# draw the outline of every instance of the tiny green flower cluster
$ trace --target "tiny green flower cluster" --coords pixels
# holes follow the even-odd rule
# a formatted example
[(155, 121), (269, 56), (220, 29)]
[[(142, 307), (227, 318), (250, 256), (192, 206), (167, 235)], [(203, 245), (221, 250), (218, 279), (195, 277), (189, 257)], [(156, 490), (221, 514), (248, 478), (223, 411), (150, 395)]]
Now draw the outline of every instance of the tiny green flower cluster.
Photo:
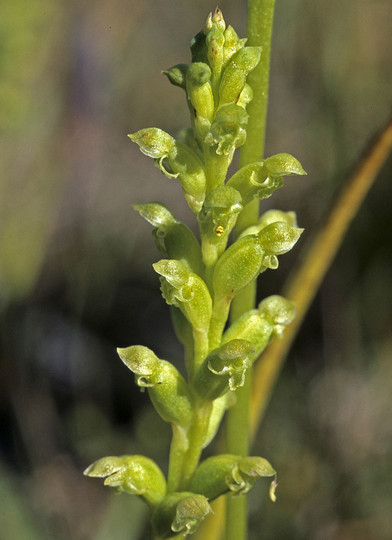
[[(229, 236), (242, 209), (253, 199), (265, 199), (282, 186), (284, 176), (306, 174), (297, 160), (288, 154), (279, 154), (243, 167), (226, 181), (227, 172), (235, 150), (245, 142), (248, 117), (246, 106), (252, 99), (252, 90), (246, 81), (248, 74), (259, 64), (260, 48), (246, 46), (231, 26), (227, 26), (218, 7), (208, 18), (204, 29), (191, 42), (192, 63), (175, 65), (164, 72), (171, 83), (185, 90), (192, 127), (182, 131), (176, 139), (158, 128), (147, 128), (129, 136), (145, 155), (152, 157), (163, 174), (180, 182), (186, 201), (199, 222), (200, 243), (188, 227), (178, 221), (166, 206), (157, 201), (133, 207), (154, 227), (153, 236), (158, 249), (165, 256), (152, 266), (160, 278), (162, 296), (171, 307), (174, 329), (185, 350), (186, 378), (169, 362), (159, 358), (145, 346), (133, 346), (118, 350), (119, 357), (135, 375), (136, 384), (147, 391), (158, 414), (172, 426), (173, 433), (167, 480), (152, 459), (137, 455), (102, 458), (88, 467), (84, 474), (105, 478), (105, 485), (140, 496), (152, 509), (152, 526), (156, 539), (194, 533), (199, 523), (212, 511), (208, 502), (228, 492), (240, 495), (247, 493), (259, 477), (275, 477), (276, 472), (264, 458), (222, 454), (200, 461), (201, 451), (212, 441), (227, 408), (235, 402), (235, 390), (244, 384), (246, 372), (272, 339), (279, 336), (295, 316), (295, 306), (289, 301), (277, 295), (264, 299), (257, 308), (245, 313), (225, 330), (231, 303), (234, 296), (266, 270), (278, 268), (278, 256), (291, 250), (303, 230), (297, 227), (295, 213), (270, 210), (264, 213), (256, 224), (245, 231), (228, 247)], [(276, 479), (270, 491), (273, 501)]]

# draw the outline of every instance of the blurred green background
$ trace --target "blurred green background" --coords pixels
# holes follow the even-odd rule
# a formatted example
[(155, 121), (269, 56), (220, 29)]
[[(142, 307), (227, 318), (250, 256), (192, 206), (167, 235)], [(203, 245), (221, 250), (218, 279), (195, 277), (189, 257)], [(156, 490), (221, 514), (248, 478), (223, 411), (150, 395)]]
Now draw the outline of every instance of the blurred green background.
[[(146, 540), (144, 505), (132, 497), (113, 495), (102, 483), (82, 476), (81, 471), (93, 460), (108, 454), (144, 453), (166, 468), (169, 429), (154, 414), (145, 394), (140, 394), (115, 352), (115, 347), (141, 344), (151, 347), (159, 356), (180, 362), (182, 351), (175, 339), (151, 264), (158, 259), (148, 226), (132, 209), (130, 204), (159, 200), (167, 204), (182, 221), (194, 226), (177, 184), (164, 177), (125, 135), (154, 125), (174, 134), (189, 121), (182, 91), (171, 86), (160, 71), (176, 63), (189, 61), (188, 44), (215, 5), (203, 0), (2, 0), (0, 7), (0, 475), (0, 539)], [(259, 482), (251, 497), (251, 539), (388, 540), (392, 535), (392, 418), (391, 159), (389, 159), (354, 223), (293, 348), (252, 451), (269, 458), (279, 473), (278, 501), (274, 505), (267, 500), (267, 483)], [(287, 185), (263, 206), (295, 211), (306, 231), (293, 253), (282, 258), (280, 271), (263, 274), (259, 289), (260, 298), (278, 292), (305, 243), (365, 144), (390, 114), (392, 98), (392, 9), (391, 0), (277, 0), (274, 32), (269, 119), (266, 155), (287, 151), (300, 159), (309, 176), (287, 181)], [(242, 37), (246, 34), (246, 1), (224, 0), (219, 4), (226, 19)]]

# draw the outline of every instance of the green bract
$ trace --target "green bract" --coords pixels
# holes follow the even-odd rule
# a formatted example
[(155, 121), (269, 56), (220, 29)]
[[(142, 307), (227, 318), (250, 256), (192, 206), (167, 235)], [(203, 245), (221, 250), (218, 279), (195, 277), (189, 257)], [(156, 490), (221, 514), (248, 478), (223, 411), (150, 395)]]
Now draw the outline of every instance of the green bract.
[[(243, 167), (226, 180), (235, 149), (246, 142), (248, 122), (247, 105), (252, 101), (253, 91), (247, 80), (249, 73), (256, 68), (261, 55), (260, 47), (249, 47), (225, 21), (218, 7), (208, 18), (205, 27), (191, 42), (191, 63), (177, 64), (163, 72), (171, 83), (185, 91), (191, 127), (185, 128), (175, 137), (156, 127), (140, 130), (129, 136), (167, 177), (177, 179), (190, 209), (197, 216), (198, 233), (194, 234), (189, 227), (178, 221), (168, 207), (157, 201), (133, 205), (134, 209), (153, 226), (153, 238), (162, 258), (152, 265), (160, 280), (162, 296), (170, 307), (174, 329), (184, 348), (185, 371), (183, 376), (171, 362), (161, 359), (147, 347), (136, 345), (117, 350), (120, 358), (134, 374), (137, 385), (147, 390), (152, 403), (162, 419), (171, 424), (172, 436), (167, 481), (158, 467), (149, 458), (141, 456), (106, 457), (92, 464), (86, 471), (87, 475), (105, 478), (105, 484), (115, 489), (140, 495), (153, 508), (152, 523), (154, 540), (192, 534), (200, 523), (211, 511), (208, 501), (228, 492), (240, 495), (247, 493), (260, 476), (276, 476), (273, 467), (263, 458), (226, 454), (211, 457), (200, 464), (201, 450), (210, 443), (218, 429), (226, 410), (236, 401), (236, 390), (244, 384), (246, 372), (272, 339), (279, 337), (295, 315), (295, 306), (287, 299), (274, 294), (263, 300), (256, 309), (249, 310), (227, 327), (231, 303), (235, 295), (253, 283), (264, 270), (277, 268), (279, 256), (292, 249), (303, 231), (297, 226), (295, 213), (269, 209), (231, 241), (230, 236), (243, 208), (254, 199), (265, 200), (284, 184), (283, 176), (306, 174), (297, 160), (289, 154), (281, 153)], [(273, 500), (276, 484), (275, 479), (270, 487)]]

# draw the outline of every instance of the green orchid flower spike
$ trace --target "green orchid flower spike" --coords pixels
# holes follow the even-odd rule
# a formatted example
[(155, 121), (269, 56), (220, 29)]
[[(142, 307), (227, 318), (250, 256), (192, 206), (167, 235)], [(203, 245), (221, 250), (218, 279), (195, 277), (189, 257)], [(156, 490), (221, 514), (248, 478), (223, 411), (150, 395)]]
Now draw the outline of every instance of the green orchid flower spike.
[(137, 385), (146, 391), (158, 415), (173, 428), (167, 478), (150, 458), (136, 455), (102, 458), (88, 467), (84, 474), (105, 479), (104, 483), (115, 490), (140, 496), (151, 507), (151, 526), (154, 539), (181, 538), (194, 533), (201, 522), (213, 512), (208, 502), (229, 493), (239, 497), (249, 492), (260, 477), (274, 477), (270, 490), (271, 499), (275, 501), (276, 472), (266, 458), (229, 454), (213, 456), (201, 462), (202, 450), (212, 441), (227, 410), (235, 403), (237, 390), (244, 385), (246, 373), (271, 341), (282, 334), (295, 315), (295, 305), (279, 295), (268, 296), (254, 309), (245, 312), (228, 327), (227, 323), (233, 298), (256, 280), (262, 272), (278, 268), (278, 257), (292, 249), (302, 233), (294, 213), (269, 209), (231, 241), (231, 234), (244, 207), (254, 200), (264, 200), (284, 185), (284, 177), (306, 174), (298, 160), (284, 152), (242, 167), (227, 179), (235, 150), (244, 144), (247, 136), (248, 118), (247, 107), (254, 95), (247, 78), (260, 62), (261, 47), (248, 46), (224, 20), (222, 13), (218, 8), (208, 16), (204, 29), (191, 40), (191, 63), (174, 65), (163, 72), (170, 83), (184, 91), (190, 115), (190, 127), (184, 129), (175, 137), (156, 127), (142, 129), (129, 136), (170, 181), (177, 181), (191, 210), (195, 215), (198, 234), (176, 219), (169, 208), (157, 201), (133, 205), (134, 209), (152, 225), (155, 244), (162, 257), (152, 265), (158, 275), (163, 298), (169, 306), (176, 335), (184, 347), (185, 368), (183, 372), (145, 346), (133, 345), (117, 350), (120, 358), (133, 374)]

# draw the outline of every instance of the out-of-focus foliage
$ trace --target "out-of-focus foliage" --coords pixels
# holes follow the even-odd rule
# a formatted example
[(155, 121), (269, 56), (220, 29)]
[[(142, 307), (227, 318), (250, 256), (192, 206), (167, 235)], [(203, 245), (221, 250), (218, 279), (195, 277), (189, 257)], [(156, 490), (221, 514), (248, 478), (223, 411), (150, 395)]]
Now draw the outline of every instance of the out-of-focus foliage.
[[(161, 358), (179, 358), (182, 352), (172, 333), (151, 264), (158, 259), (149, 225), (142, 222), (130, 204), (157, 199), (168, 205), (179, 220), (190, 223), (188, 211), (176, 183), (154, 170), (125, 135), (154, 124), (173, 135), (187, 121), (182, 92), (173, 88), (159, 71), (190, 58), (183, 56), (190, 35), (203, 26), (206, 12), (216, 7), (209, 2), (136, 0), (52, 1), (3, 0), (0, 5), (0, 363), (0, 435), (2, 470), (1, 494), (10, 538), (143, 539), (143, 512), (136, 500), (109, 496), (101, 486), (81, 475), (86, 465), (102, 455), (144, 453), (165, 468), (168, 433), (164, 424), (157, 420), (116, 356), (115, 347), (139, 343), (156, 350)], [(372, 190), (318, 296), (286, 366), (252, 453), (271, 457), (280, 477), (276, 505), (269, 504), (267, 489), (260, 485), (251, 499), (253, 539), (264, 538), (343, 540), (354, 538), (389, 539), (391, 529), (392, 415), (391, 270), (390, 161)], [(392, 12), (389, 0), (353, 0), (324, 2), (280, 0), (276, 6), (269, 119), (266, 156), (284, 149), (298, 157), (309, 174), (275, 195), (274, 205), (285, 210), (295, 208), (305, 241), (363, 145), (391, 111)], [(245, 35), (246, 1), (224, 0), (219, 5), (241, 35)], [(266, 272), (261, 298), (279, 289), (278, 275)], [(294, 256), (286, 256), (280, 276), (295, 263)]]

